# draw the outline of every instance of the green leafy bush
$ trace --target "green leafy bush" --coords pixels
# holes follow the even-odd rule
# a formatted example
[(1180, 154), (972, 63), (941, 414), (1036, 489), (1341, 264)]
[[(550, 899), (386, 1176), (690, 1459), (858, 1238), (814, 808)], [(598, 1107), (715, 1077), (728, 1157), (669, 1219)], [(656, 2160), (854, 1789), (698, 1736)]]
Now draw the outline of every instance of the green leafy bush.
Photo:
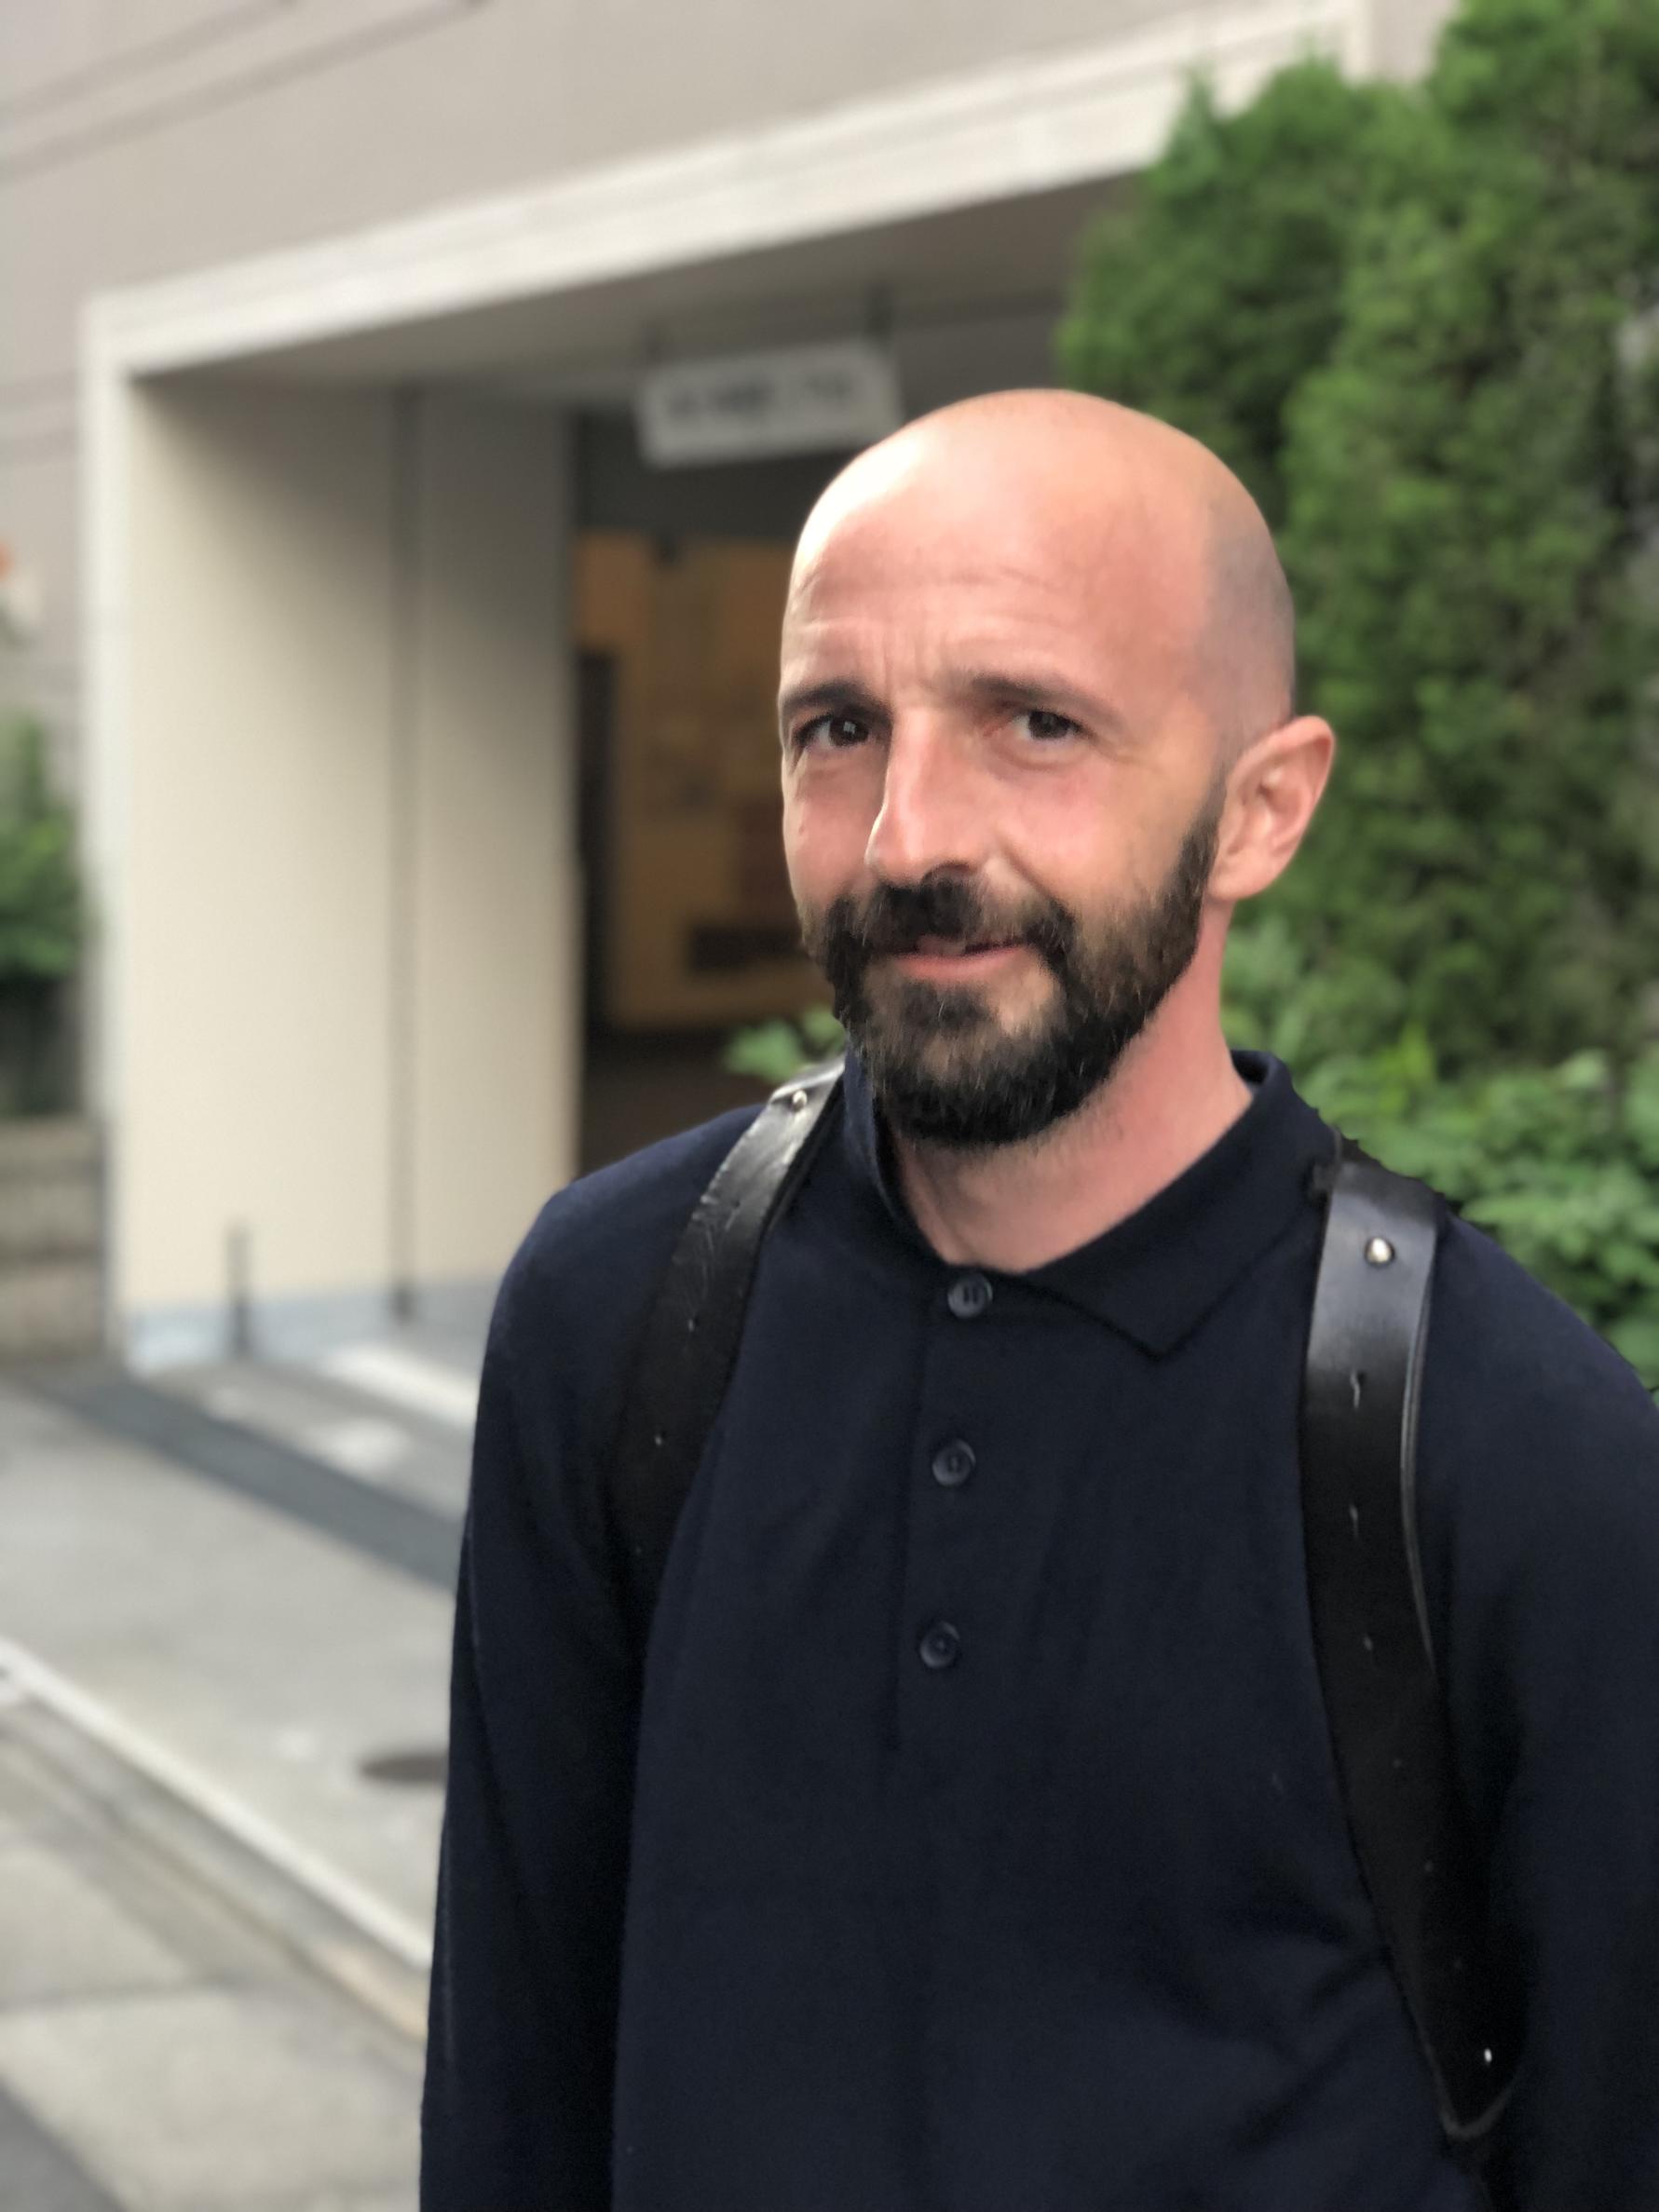
[(1130, 203), (1097, 219), (1085, 239), (1069, 308), (1058, 332), (1058, 357), (1066, 382), (1159, 415), (1206, 443), (1233, 468), (1277, 523), (1285, 507), (1280, 469), (1285, 404), (1306, 374), (1328, 357), (1339, 329), (1341, 291), (1353, 230), (1373, 174), (1370, 149), (1402, 97), (1393, 88), (1353, 86), (1327, 62), (1311, 62), (1282, 73), (1244, 113), (1223, 118), (1200, 82), (1163, 156), (1139, 178)]
[(1501, 1056), (1553, 1062), (1588, 1045), (1627, 1055), (1642, 1042), (1642, 988), (1659, 965), (1659, 806), (1645, 686), (1659, 653), (1652, 606), (1641, 580), (1640, 455), (1652, 438), (1651, 392), (1624, 370), (1620, 342), (1651, 299), (1659, 255), (1659, 11), (1616, 0), (1469, 0), (1354, 228), (1336, 343), (1286, 403), (1285, 553), (1300, 608), (1302, 658), (1312, 700), (1337, 726), (1343, 752), (1330, 806), (1272, 903), (1296, 930), (1311, 977), (1344, 971), (1341, 1046), (1382, 1045), (1398, 1030), (1400, 992), (1448, 1071), (1475, 1069)]
[(85, 917), (71, 813), (50, 789), (44, 733), (33, 720), (18, 719), (0, 726), (0, 990), (59, 982), (73, 973), (85, 938)]
[(1585, 1051), (1549, 1069), (1511, 1069), (1450, 1083), (1440, 1080), (1425, 1038), (1415, 1030), (1388, 1052), (1334, 1060), (1313, 1071), (1301, 1087), (1326, 1116), (1387, 1164), (1432, 1184), (1613, 1342), (1652, 1388), (1659, 1388), (1659, 1046), (1645, 1052), (1620, 1077), (1607, 1054)]
[(44, 732), (31, 719), (16, 718), (0, 725), (0, 1114), (51, 1111), (65, 1104), (70, 1087), (62, 990), (78, 965), (86, 936), (87, 919), (71, 812), (50, 787)]
[(1276, 522), (1300, 609), (1303, 692), (1337, 726), (1342, 746), (1332, 793), (1294, 869), (1237, 927), (1231, 995), (1302, 1062), (1388, 1046), (1415, 1022), (1450, 1076), (1508, 1059), (1549, 1065), (1590, 1047), (1627, 1059), (1652, 1032), (1643, 991), (1659, 967), (1659, 793), (1651, 688), (1659, 590), (1659, 345), (1641, 342), (1659, 269), (1659, 10), (1639, 0), (1466, 0), (1421, 89), (1357, 89), (1319, 65), (1285, 72), (1244, 114), (1221, 118), (1201, 92), (1130, 207), (1089, 234), (1059, 351), (1070, 380), (1160, 414), (1208, 441), (1244, 475)]
[(741, 1028), (731, 1036), (722, 1055), (722, 1065), (732, 1072), (752, 1077), (770, 1089), (780, 1086), (809, 1066), (835, 1057), (845, 1049), (845, 1035), (838, 1021), (827, 1008), (812, 1006), (795, 1020), (780, 1019)]

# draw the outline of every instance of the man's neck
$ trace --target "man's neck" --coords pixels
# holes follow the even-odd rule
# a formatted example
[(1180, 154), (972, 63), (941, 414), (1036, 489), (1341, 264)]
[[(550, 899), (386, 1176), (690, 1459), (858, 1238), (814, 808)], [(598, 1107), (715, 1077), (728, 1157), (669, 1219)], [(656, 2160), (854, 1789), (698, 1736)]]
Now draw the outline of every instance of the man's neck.
[(914, 1221), (938, 1255), (950, 1264), (976, 1264), (1005, 1272), (1026, 1272), (1093, 1241), (1136, 1211), (1213, 1147), (1250, 1104), (1251, 1091), (1234, 1067), (1219, 1030), (1192, 1038), (1156, 1022), (1126, 1053), (1109, 1081), (1074, 1115), (1036, 1140), (981, 1152), (962, 1152), (916, 1145), (895, 1134), (894, 1148), (900, 1184)]

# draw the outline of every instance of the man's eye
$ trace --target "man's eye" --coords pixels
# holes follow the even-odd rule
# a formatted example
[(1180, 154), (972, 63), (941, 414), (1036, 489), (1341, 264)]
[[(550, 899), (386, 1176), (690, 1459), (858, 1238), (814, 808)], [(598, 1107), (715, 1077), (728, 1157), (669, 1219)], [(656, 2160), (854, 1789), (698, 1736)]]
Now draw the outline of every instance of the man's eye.
[(1078, 734), (1079, 726), (1069, 718), (1054, 711), (1037, 709), (1027, 709), (1016, 718), (1025, 724), (1027, 734), (1037, 741), (1056, 741)]
[(795, 740), (797, 750), (806, 750), (819, 742), (832, 750), (845, 750), (862, 743), (868, 735), (868, 726), (858, 717), (850, 714), (828, 713), (816, 717), (798, 729)]

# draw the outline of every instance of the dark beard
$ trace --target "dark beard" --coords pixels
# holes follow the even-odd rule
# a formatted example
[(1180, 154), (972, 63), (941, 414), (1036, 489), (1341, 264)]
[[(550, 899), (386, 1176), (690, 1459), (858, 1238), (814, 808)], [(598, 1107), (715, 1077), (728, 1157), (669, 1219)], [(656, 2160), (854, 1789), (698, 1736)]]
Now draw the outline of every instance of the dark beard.
[[(1087, 935), (1075, 916), (1054, 900), (1038, 899), (1015, 911), (996, 909), (969, 876), (942, 871), (914, 887), (882, 885), (862, 903), (842, 896), (822, 914), (802, 912), (803, 942), (833, 987), (836, 1009), (877, 1100), (894, 1129), (917, 1142), (955, 1149), (984, 1149), (1031, 1140), (1072, 1114), (1099, 1091), (1194, 957), (1219, 829), (1222, 797), (1217, 791), (1195, 818), (1167, 879), (1149, 899), (1110, 914)], [(1028, 945), (1040, 955), (1059, 985), (1055, 1002), (1030, 1030), (1007, 1034), (972, 986), (938, 986), (899, 977), (874, 1004), (867, 988), (869, 965), (880, 957), (915, 951), (923, 938)]]

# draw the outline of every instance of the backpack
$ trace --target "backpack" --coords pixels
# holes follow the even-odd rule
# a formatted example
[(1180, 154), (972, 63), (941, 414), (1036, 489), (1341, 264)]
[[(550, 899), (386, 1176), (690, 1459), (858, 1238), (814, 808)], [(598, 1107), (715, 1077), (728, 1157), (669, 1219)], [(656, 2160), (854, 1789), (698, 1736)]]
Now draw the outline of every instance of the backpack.
[[(1513, 2083), (1516, 2048), (1486, 1945), (1486, 1885), (1456, 1789), (1449, 1731), (1431, 1638), (1418, 1536), (1416, 1452), (1418, 1397), (1441, 1202), (1424, 1185), (1391, 1173), (1342, 1137), (1315, 1175), (1326, 1211), (1306, 1357), (1300, 1415), (1301, 1505), (1315, 1652), (1347, 1817), (1361, 1871), (1432, 2082), (1442, 2130), (1457, 2160), (1476, 2178)], [(731, 1377), (762, 1242), (819, 1150), (841, 1087), (838, 1063), (779, 1089), (724, 1159), (687, 1222), (650, 1308), (608, 1477), (605, 1509), (639, 1666), (674, 1529)]]

